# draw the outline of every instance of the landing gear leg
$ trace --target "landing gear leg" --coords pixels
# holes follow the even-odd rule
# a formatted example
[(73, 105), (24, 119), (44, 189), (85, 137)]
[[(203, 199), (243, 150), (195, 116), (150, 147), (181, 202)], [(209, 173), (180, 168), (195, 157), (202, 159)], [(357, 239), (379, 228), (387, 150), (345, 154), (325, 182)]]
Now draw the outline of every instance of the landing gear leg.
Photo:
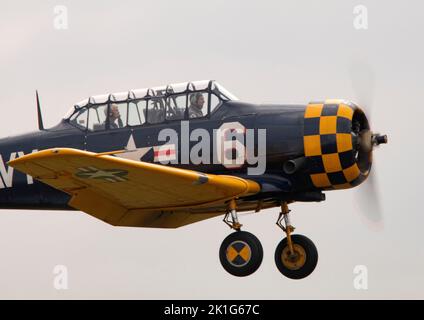
[(281, 204), (281, 210), (276, 224), (285, 232), (286, 236), (278, 245), (275, 252), (275, 263), (280, 272), (287, 277), (293, 279), (301, 279), (306, 277), (312, 273), (316, 266), (318, 261), (318, 253), (316, 248), (312, 241), (303, 235), (292, 235), (295, 228), (291, 225), (288, 206), (286, 201)]
[[(286, 234), (287, 243), (288, 249), (290, 254), (293, 255), (294, 251), (293, 248), (293, 244), (291, 238), (291, 234), (294, 230), (295, 228), (291, 225), (290, 218), (289, 214), (291, 210), (288, 209), (288, 205), (286, 201), (281, 204), (281, 211), (278, 218), (276, 223)], [(281, 223), (284, 219), (284, 222), (285, 226)]]
[(241, 231), (242, 224), (239, 223), (236, 207), (236, 202), (233, 198), (229, 203), (228, 210), (223, 220), (228, 226), (236, 231), (227, 236), (222, 243), (219, 252), (220, 261), (224, 269), (232, 275), (241, 277), (250, 275), (258, 269), (263, 259), (263, 249), (261, 244), (257, 237), (250, 233), (245, 231)]
[[(224, 224), (225, 223), (231, 228), (237, 231), (240, 231), (242, 226), (243, 225), (239, 223), (238, 216), (236, 210), (236, 201), (233, 199), (231, 199), (229, 203), (228, 210), (223, 220)], [(231, 216), (231, 221), (230, 219)]]

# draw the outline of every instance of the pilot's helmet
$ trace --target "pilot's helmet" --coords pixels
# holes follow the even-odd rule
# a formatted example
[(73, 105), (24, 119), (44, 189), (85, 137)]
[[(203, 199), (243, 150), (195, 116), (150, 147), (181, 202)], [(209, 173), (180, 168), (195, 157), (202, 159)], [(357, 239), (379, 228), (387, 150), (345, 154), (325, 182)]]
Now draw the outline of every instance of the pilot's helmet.
[(190, 99), (190, 104), (193, 106), (199, 107), (198, 103), (198, 99), (202, 96), (204, 95), (200, 92), (196, 92), (196, 93), (191, 94)]

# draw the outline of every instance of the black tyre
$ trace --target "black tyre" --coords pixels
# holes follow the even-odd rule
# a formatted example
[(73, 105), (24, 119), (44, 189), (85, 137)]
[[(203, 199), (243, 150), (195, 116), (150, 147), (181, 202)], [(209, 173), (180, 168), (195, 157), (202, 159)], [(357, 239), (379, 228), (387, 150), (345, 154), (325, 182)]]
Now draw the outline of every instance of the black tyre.
[(224, 269), (231, 274), (235, 276), (242, 277), (247, 276), (255, 272), (261, 264), (263, 257), (263, 249), (261, 244), (257, 237), (248, 232), (242, 231), (236, 231), (225, 238), (221, 245), (219, 252), (220, 261)]
[(287, 238), (284, 238), (278, 245), (275, 252), (275, 262), (278, 269), (282, 274), (291, 279), (302, 279), (313, 273), (318, 261), (318, 253), (315, 245), (310, 239), (302, 235), (295, 234), (291, 236), (294, 254), (290, 256), (290, 251), (287, 242)]

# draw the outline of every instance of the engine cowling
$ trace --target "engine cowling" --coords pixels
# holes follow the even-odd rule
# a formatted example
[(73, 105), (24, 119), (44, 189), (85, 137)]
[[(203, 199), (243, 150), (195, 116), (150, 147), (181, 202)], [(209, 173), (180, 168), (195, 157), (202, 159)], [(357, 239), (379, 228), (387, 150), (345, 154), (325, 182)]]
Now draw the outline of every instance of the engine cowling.
[(365, 180), (369, 174), (372, 162), (372, 148), (363, 148), (367, 136), (370, 132), (369, 124), (364, 112), (358, 106), (351, 102), (342, 100), (327, 100), (323, 102), (316, 102), (310, 103), (306, 106), (304, 116), (304, 154), (308, 161), (308, 174), (314, 187), (321, 189), (343, 189), (357, 186)]

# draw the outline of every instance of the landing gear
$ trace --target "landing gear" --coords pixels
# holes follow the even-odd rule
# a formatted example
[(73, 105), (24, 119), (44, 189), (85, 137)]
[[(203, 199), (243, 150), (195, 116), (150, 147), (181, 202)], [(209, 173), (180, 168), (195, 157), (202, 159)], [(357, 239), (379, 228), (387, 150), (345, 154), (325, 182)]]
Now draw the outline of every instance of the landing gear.
[(235, 276), (242, 277), (247, 276), (255, 272), (261, 264), (263, 257), (263, 249), (261, 244), (257, 237), (250, 233), (240, 230), (242, 225), (239, 223), (236, 208), (235, 201), (231, 200), (229, 204), (229, 211), (226, 215), (223, 221), (229, 226), (236, 231), (225, 238), (221, 245), (219, 252), (220, 261), (224, 269), (231, 274)]
[[(277, 221), (277, 225), (286, 233), (286, 237), (278, 245), (275, 252), (275, 262), (278, 269), (282, 274), (291, 279), (302, 279), (313, 273), (318, 261), (318, 253), (313, 241), (302, 235), (291, 235), (295, 228), (290, 224), (289, 213), (290, 211), (287, 206), (287, 203), (283, 202), (281, 206), (281, 212)], [(284, 220), (285, 227), (281, 222)]]
[[(224, 239), (219, 250), (219, 256), (221, 264), (226, 271), (235, 276), (242, 277), (247, 276), (255, 272), (261, 264), (263, 257), (263, 249), (261, 244), (257, 237), (250, 233), (245, 231), (241, 231), (242, 226), (238, 219), (235, 200), (231, 200), (228, 207), (228, 211), (223, 220), (227, 225), (235, 231)], [(289, 210), (286, 202), (281, 203), (281, 211), (276, 224), (285, 232), (286, 236), (278, 245), (275, 252), (275, 262), (278, 269), (282, 274), (291, 279), (301, 279), (306, 277), (314, 271), (318, 261), (318, 253), (316, 248), (312, 241), (303, 235), (292, 235), (295, 228), (291, 225), (289, 217)]]

